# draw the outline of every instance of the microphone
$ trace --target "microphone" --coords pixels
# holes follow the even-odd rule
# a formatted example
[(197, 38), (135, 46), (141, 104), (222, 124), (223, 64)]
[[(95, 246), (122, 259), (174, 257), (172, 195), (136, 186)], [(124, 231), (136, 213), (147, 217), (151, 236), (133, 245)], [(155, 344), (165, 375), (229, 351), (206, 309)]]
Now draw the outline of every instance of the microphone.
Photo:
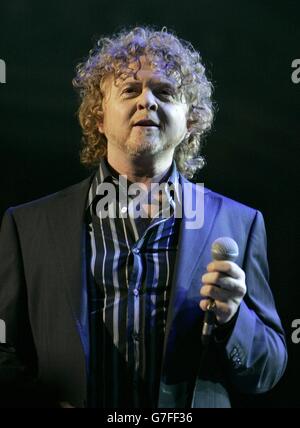
[[(234, 261), (238, 257), (239, 251), (237, 243), (232, 238), (226, 237), (220, 237), (213, 242), (211, 250), (212, 257), (213, 261), (218, 260)], [(214, 310), (215, 306), (215, 301), (209, 298), (210, 302), (204, 315), (204, 321), (202, 331), (202, 338), (201, 336), (202, 344), (205, 346), (209, 344), (216, 320)]]

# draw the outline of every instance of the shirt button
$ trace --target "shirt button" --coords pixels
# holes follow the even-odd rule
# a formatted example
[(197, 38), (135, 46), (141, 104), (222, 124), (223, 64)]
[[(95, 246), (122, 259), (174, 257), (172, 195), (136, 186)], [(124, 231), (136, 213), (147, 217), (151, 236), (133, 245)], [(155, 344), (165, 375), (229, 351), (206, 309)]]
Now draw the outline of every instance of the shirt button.
[(139, 254), (140, 252), (141, 251), (137, 248), (133, 248), (132, 251), (134, 254)]
[(138, 289), (134, 289), (133, 292), (134, 295), (137, 296), (139, 295), (139, 290)]

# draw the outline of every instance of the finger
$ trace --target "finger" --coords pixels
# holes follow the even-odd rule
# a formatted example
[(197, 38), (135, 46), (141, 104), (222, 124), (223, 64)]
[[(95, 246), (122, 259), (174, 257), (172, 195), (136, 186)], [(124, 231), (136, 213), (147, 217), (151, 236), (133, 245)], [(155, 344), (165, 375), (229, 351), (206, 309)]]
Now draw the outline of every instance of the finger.
[(243, 270), (235, 263), (230, 261), (224, 261), (226, 260), (222, 261), (214, 261), (208, 264), (207, 267), (207, 271), (209, 272), (218, 271), (216, 272), (221, 272), (236, 279), (243, 279), (245, 278), (245, 274)]
[[(213, 310), (215, 314), (216, 318), (219, 323), (223, 323), (228, 321), (233, 315), (235, 311), (234, 312), (234, 307), (230, 304), (218, 301), (215, 301), (215, 306)], [(208, 299), (202, 299), (199, 304), (200, 307), (204, 312), (207, 311), (208, 307), (212, 300)]]
[(223, 273), (219, 272), (210, 272), (205, 274), (204, 274), (201, 279), (203, 283), (212, 284), (213, 284), (218, 286), (229, 290), (233, 288), (238, 284), (237, 280)]
[(234, 297), (240, 297), (245, 295), (246, 291), (246, 285), (244, 281), (240, 279), (238, 280), (224, 274), (217, 272), (212, 272), (206, 274), (202, 276), (202, 280), (203, 284), (208, 284), (217, 286), (221, 288), (232, 292)]
[(202, 297), (209, 298), (214, 300), (218, 300), (223, 302), (227, 302), (235, 297), (232, 292), (228, 291), (216, 286), (208, 284), (204, 284), (201, 288), (200, 290), (200, 294)]
[(243, 283), (237, 282), (232, 284), (228, 288), (224, 287), (220, 287), (216, 285), (212, 284), (203, 284), (200, 290), (200, 295), (214, 299), (218, 299), (222, 301), (234, 300), (243, 298), (247, 292), (246, 285)]
[(207, 310), (209, 305), (211, 304), (211, 300), (209, 299), (207, 299), (203, 298), (202, 300), (201, 298), (199, 305), (202, 310), (205, 311)]

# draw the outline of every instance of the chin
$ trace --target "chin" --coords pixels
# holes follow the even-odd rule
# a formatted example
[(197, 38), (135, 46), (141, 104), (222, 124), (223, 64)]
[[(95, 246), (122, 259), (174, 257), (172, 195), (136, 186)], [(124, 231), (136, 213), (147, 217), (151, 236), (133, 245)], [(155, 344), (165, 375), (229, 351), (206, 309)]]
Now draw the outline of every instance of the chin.
[(130, 154), (137, 154), (135, 155), (142, 154), (155, 154), (163, 150), (164, 148), (163, 144), (161, 142), (157, 141), (150, 141), (152, 142), (146, 141), (148, 142), (129, 144), (127, 146), (127, 152)]

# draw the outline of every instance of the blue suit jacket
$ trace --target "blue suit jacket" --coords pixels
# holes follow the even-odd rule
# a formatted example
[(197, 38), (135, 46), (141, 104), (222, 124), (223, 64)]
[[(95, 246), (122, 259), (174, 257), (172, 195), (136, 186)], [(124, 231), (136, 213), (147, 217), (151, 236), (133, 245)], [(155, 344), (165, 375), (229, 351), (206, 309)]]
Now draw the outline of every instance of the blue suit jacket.
[[(192, 186), (193, 197), (204, 200), (204, 222), (202, 228), (196, 229), (186, 227), (190, 220), (187, 208), (188, 203), (183, 201), (183, 216), (180, 233), (168, 314), (158, 407), (230, 407), (230, 389), (251, 393), (265, 392), (275, 385), (284, 372), (287, 356), (283, 331), (268, 283), (268, 268), (266, 254), (266, 237), (262, 215), (257, 211), (196, 185), (192, 185), (181, 175), (181, 184)], [(91, 181), (91, 176), (82, 182), (50, 196), (7, 210), (3, 219), (0, 237), (0, 318), (6, 322), (6, 344), (0, 344), (0, 384), (17, 385), (24, 392), (30, 384), (30, 389), (39, 391), (35, 396), (41, 396), (43, 390), (55, 401), (68, 401), (77, 407), (84, 407), (87, 403), (87, 383), (89, 375), (89, 330), (88, 325), (84, 215), (88, 191)], [(212, 242), (220, 236), (231, 236), (239, 245), (239, 256), (237, 262), (246, 273), (247, 292), (228, 340), (221, 342), (214, 341), (204, 355), (201, 348), (200, 339), (203, 314), (199, 307), (201, 277), (211, 259), (210, 251)]]

